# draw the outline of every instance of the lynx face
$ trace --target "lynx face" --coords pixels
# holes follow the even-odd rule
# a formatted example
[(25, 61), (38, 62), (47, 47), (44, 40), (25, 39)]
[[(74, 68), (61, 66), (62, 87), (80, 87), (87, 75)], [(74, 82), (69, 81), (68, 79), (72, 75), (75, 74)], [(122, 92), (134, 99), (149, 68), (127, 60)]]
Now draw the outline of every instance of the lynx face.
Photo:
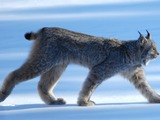
[(146, 60), (144, 60), (144, 65), (148, 65), (149, 61), (152, 60), (156, 59), (157, 58), (159, 54), (157, 50), (157, 46), (156, 48), (155, 44), (151, 45), (151, 46), (146, 57)]
[(146, 66), (151, 61), (149, 60), (153, 60), (157, 58), (159, 54), (159, 52), (158, 52), (156, 44), (151, 40), (151, 37), (149, 33), (148, 34), (146, 37), (144, 37), (141, 35), (139, 39), (141, 42), (140, 48), (141, 50), (141, 60), (142, 64)]

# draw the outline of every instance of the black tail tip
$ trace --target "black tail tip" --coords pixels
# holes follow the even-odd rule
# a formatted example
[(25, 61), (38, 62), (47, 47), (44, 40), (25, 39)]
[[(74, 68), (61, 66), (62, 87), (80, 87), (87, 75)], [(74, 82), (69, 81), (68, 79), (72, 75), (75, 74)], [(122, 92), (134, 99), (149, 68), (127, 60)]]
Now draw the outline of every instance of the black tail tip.
[(27, 32), (24, 36), (27, 40), (31, 40), (31, 38), (32, 32), (28, 33)]

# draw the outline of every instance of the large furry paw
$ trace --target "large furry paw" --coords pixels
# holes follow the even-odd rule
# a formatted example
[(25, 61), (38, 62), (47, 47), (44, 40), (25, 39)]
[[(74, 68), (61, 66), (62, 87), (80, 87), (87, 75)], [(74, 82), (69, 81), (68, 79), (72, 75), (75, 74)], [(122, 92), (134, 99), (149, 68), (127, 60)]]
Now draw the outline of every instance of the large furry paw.
[(95, 102), (91, 101), (78, 101), (78, 105), (81, 106), (94, 106), (95, 104)]
[(148, 99), (150, 100), (148, 101), (151, 103), (160, 103), (160, 96), (157, 97)]
[(0, 102), (4, 101), (6, 99), (6, 95), (4, 95), (0, 90)]
[(54, 105), (62, 105), (66, 104), (66, 101), (62, 98), (57, 98), (57, 100), (52, 101), (49, 103), (47, 104)]

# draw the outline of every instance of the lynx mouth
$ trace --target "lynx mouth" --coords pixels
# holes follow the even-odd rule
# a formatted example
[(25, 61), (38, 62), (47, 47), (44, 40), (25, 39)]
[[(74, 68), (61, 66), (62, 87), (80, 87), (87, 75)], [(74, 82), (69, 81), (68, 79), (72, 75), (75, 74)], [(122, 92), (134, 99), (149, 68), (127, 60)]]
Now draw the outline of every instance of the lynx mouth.
[(146, 59), (144, 60), (143, 61), (143, 65), (147, 66), (149, 64), (150, 60)]
[(152, 60), (156, 60), (157, 57), (156, 56), (154, 57), (147, 58), (142, 61), (143, 65), (147, 66), (151, 60), (154, 61)]

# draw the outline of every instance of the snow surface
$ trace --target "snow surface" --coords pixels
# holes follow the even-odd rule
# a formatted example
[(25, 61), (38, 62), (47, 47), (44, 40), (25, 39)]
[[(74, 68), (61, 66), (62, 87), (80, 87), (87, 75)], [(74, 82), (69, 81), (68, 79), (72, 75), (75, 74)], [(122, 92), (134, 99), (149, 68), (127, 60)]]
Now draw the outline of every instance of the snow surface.
[[(23, 37), (26, 32), (31, 31), (35, 31), (43, 27), (61, 27), (72, 30), (97, 36), (110, 37), (119, 38), (117, 39), (126, 40), (137, 39), (139, 35), (138, 36), (137, 30), (141, 31), (145, 36), (146, 34), (145, 28), (152, 34), (154, 40), (159, 47), (160, 45), (160, 28), (159, 24), (160, 18), (160, 7), (159, 9), (160, 2), (157, 0), (144, 0), (140, 1), (136, 0), (132, 2), (128, 0), (117, 0), (114, 2), (102, 0), (98, 2), (95, 0), (88, 0), (86, 3), (82, 0), (75, 1), (69, 0), (67, 4), (62, 0), (64, 2), (59, 2), (50, 0), (45, 2), (36, 0), (32, 1), (35, 4), (31, 4), (31, 0), (27, 2), (23, 0), (16, 0), (14, 5), (12, 0), (0, 0), (0, 45), (0, 85), (9, 72), (19, 67), (26, 59), (33, 43), (28, 41)], [(47, 105), (43, 103), (38, 95), (37, 88), (39, 77), (17, 85), (12, 93), (4, 102), (0, 103), (0, 120), (36, 120), (34, 119), (42, 120), (46, 119), (50, 120), (119, 120), (159, 120), (160, 118), (159, 112), (160, 108), (160, 104), (150, 104), (129, 82), (118, 75), (105, 81), (96, 91), (93, 95), (91, 99), (96, 102), (96, 106), (92, 107), (79, 107), (76, 103), (79, 91), (84, 80), (88, 73), (88, 69), (75, 65), (69, 65), (69, 66), (60, 79), (60, 80), (54, 91), (57, 97), (62, 97), (67, 101), (67, 105)], [(160, 73), (159, 75), (160, 67), (159, 68), (160, 58), (156, 59), (158, 60), (153, 61), (145, 68), (147, 80), (154, 90), (160, 94)]]

